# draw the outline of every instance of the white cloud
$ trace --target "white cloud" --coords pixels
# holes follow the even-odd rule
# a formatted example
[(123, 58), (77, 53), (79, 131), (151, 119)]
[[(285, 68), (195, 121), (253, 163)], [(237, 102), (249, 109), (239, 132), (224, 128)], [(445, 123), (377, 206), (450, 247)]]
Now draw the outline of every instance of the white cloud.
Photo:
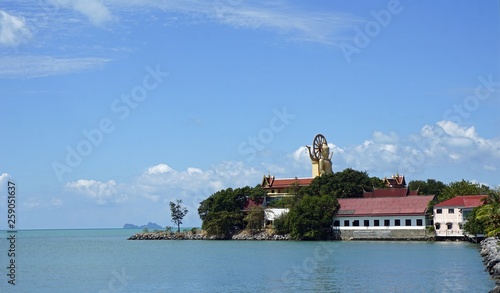
[(63, 205), (63, 201), (61, 199), (57, 198), (52, 198), (51, 200), (47, 201), (47, 199), (36, 196), (37, 197), (30, 197), (21, 202), (22, 207), (24, 207), (28, 209), (42, 209), (51, 208), (49, 209), (57, 208), (61, 207)]
[(153, 166), (129, 181), (118, 184), (113, 180), (104, 183), (94, 180), (87, 180), (83, 179), (65, 184), (67, 189), (90, 198), (98, 204), (119, 203), (143, 201), (158, 203), (167, 203), (176, 199), (182, 199), (184, 203), (191, 210), (195, 210), (199, 207), (199, 203), (215, 192), (228, 187), (234, 188), (246, 186), (254, 186), (261, 181), (263, 173), (245, 165), (241, 162), (223, 162), (207, 170), (193, 167), (189, 167), (184, 171), (177, 171), (163, 163)]
[(121, 9), (147, 7), (159, 9), (168, 12), (174, 12), (186, 15), (191, 22), (207, 21), (238, 28), (258, 29), (281, 34), (292, 40), (334, 45), (344, 38), (343, 33), (355, 25), (363, 22), (360, 18), (346, 13), (313, 11), (295, 8), (283, 2), (260, 2), (256, 4), (246, 1), (225, 1), (221, 0), (209, 1), (192, 0), (159, 2), (141, 0), (129, 1), (114, 1), (107, 1), (112, 8)]
[(6, 183), (7, 181), (10, 177), (11, 176), (7, 173), (3, 173), (1, 174), (0, 175), (0, 185), (3, 185), (5, 181)]
[(24, 19), (25, 18), (14, 16), (4, 11), (0, 10), (0, 45), (7, 46), (16, 46), (24, 42), (31, 38), (31, 32), (28, 28)]
[(82, 194), (91, 198), (95, 200), (97, 204), (102, 205), (112, 203), (119, 203), (124, 202), (128, 197), (124, 194), (119, 192), (116, 182), (114, 180), (110, 180), (107, 182), (102, 182), (91, 180), (80, 179), (80, 180), (72, 182), (67, 183), (66, 186), (67, 190), (76, 192)]
[(109, 59), (91, 57), (75, 58), (58, 58), (47, 56), (7, 56), (3, 57), (0, 57), (0, 78), (26, 78), (39, 77), (63, 74), (92, 69), (101, 67), (109, 61)]
[(147, 173), (150, 174), (160, 174), (169, 172), (173, 172), (174, 170), (167, 165), (165, 164), (158, 164), (158, 165), (148, 168)]
[(53, 0), (54, 4), (57, 5), (73, 9), (86, 16), (92, 24), (97, 25), (101, 25), (113, 19), (113, 16), (107, 6), (105, 6), (103, 2), (99, 0)]
[(360, 20), (349, 15), (338, 13), (324, 13), (316, 12), (296, 11), (287, 7), (281, 7), (277, 5), (262, 7), (250, 7), (241, 2), (241, 5), (236, 6), (224, 5), (215, 6), (214, 13), (209, 15), (218, 22), (232, 26), (256, 29), (264, 29), (273, 30), (282, 33), (291, 34), (293, 39), (328, 44), (333, 44), (339, 40), (338, 32), (342, 32)]

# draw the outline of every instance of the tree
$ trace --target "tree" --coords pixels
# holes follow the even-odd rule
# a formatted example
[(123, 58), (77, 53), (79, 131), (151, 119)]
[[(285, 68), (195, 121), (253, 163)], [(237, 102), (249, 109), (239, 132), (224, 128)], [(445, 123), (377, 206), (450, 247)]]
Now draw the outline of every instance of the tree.
[(458, 195), (475, 195), (484, 194), (486, 195), (492, 193), (489, 187), (485, 185), (477, 183), (473, 183), (469, 181), (463, 179), (460, 181), (452, 182), (443, 188), (441, 195), (438, 197), (440, 202), (450, 199)]
[(182, 200), (177, 199), (176, 203), (172, 202), (170, 202), (170, 206), (172, 221), (178, 227), (178, 231), (176, 232), (180, 232), (180, 226), (184, 217), (188, 212), (187, 208), (181, 206), (182, 202)]
[(469, 234), (477, 236), (479, 234), (485, 234), (485, 222), (477, 217), (478, 211), (482, 208), (480, 207), (475, 207), (469, 214), (466, 219), (466, 221), (463, 227), (464, 232), (468, 233)]
[(291, 208), (287, 216), (288, 227), (292, 238), (299, 240), (312, 240), (327, 239), (332, 233), (332, 222), (337, 210), (339, 206), (337, 199), (329, 195), (312, 195), (306, 194)]
[(498, 188), (495, 190), (490, 190), (490, 194), (486, 200), (485, 199), (485, 204), (477, 208), (475, 219), (478, 225), (483, 225), (485, 233), (489, 237), (496, 237), (500, 236), (500, 191)]
[(375, 176), (371, 177), (370, 176), (370, 181), (373, 188), (386, 188), (384, 181), (379, 178)]
[(231, 234), (236, 230), (243, 228), (243, 210), (250, 199), (257, 201), (261, 199), (265, 195), (265, 191), (258, 185), (252, 188), (248, 186), (234, 189), (230, 188), (216, 192), (201, 202), (198, 209), (198, 213), (202, 222), (202, 227), (208, 234), (217, 235), (222, 235), (227, 236)]
[(333, 174), (325, 174), (314, 179), (308, 187), (306, 193), (317, 195), (323, 195), (327, 194), (336, 198), (362, 197), (365, 190), (370, 192), (373, 188), (372, 185), (372, 181), (366, 172), (359, 171), (349, 168)]
[(234, 232), (239, 229), (242, 223), (243, 218), (241, 213), (235, 212), (221, 211), (210, 214), (210, 218), (202, 222), (202, 228), (210, 235), (214, 235), (221, 236), (226, 239), (229, 239)]
[(413, 180), (409, 182), (408, 187), (412, 190), (417, 190), (418, 188), (419, 194), (420, 195), (435, 195), (436, 197), (440, 197), (443, 191), (446, 186), (447, 185), (442, 182), (434, 179), (427, 179), (426, 181), (420, 180)]
[(274, 219), (274, 232), (277, 234), (282, 235), (289, 234), (290, 232), (289, 226), (288, 213), (284, 213)]
[(264, 208), (260, 206), (256, 207), (252, 207), (244, 218), (244, 222), (246, 222), (246, 229), (253, 230), (257, 230), (261, 229), (264, 225), (265, 216), (264, 215)]

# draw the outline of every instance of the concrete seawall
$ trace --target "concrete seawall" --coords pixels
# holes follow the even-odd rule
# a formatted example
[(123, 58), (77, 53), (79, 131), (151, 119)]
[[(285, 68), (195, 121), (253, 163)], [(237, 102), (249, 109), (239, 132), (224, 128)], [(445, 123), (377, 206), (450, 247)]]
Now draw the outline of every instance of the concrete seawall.
[(421, 229), (395, 230), (389, 229), (371, 230), (361, 229), (359, 230), (337, 230), (335, 231), (337, 239), (346, 240), (411, 240), (426, 241), (434, 239), (434, 233), (429, 233), (425, 230)]

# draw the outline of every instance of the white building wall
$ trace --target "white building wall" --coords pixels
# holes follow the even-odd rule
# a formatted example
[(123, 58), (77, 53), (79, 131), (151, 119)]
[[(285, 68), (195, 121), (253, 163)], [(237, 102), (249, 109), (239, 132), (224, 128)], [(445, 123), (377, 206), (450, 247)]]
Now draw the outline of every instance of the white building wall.
[[(382, 217), (378, 216), (370, 217), (338, 216), (334, 218), (334, 228), (337, 228), (341, 230), (381, 230), (388, 229), (399, 230), (412, 229), (410, 230), (420, 229), (425, 230), (426, 224), (425, 216), (390, 216)], [(359, 226), (354, 226), (354, 221), (358, 220)], [(335, 226), (335, 221), (339, 221), (339, 226)], [(349, 226), (345, 226), (345, 221), (349, 221)], [(411, 221), (409, 227), (406, 222), (407, 220)], [(380, 226), (375, 226), (376, 222), (377, 219)], [(368, 226), (365, 225), (365, 220), (369, 221), (368, 222)], [(386, 225), (386, 220), (389, 220), (389, 225)], [(399, 220), (399, 225), (397, 225), (397, 220)], [(417, 225), (421, 223), (421, 226)]]
[[(464, 221), (463, 216), (463, 209), (456, 207), (435, 207), (433, 211), (434, 222), (435, 232), (436, 236), (443, 237), (463, 237), (463, 230), (461, 227)], [(442, 212), (438, 213), (439, 209)]]
[(269, 221), (273, 221), (277, 218), (278, 218), (284, 214), (288, 213), (290, 209), (286, 208), (266, 208), (265, 211), (265, 220)]

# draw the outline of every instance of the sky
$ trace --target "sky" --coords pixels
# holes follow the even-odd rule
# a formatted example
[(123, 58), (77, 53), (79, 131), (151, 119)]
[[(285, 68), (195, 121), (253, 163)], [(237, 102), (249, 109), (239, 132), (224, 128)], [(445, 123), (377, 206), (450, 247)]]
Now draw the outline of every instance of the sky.
[(352, 168), (382, 178), (402, 173), (407, 181), (433, 179), (448, 183), (463, 179), (495, 187), (500, 186), (500, 22), (498, 1), (305, 1), (188, 0), (184, 1), (42, 0), (1, 2), (0, 10), (0, 229), (7, 229), (7, 185), (9, 181), (16, 183), (17, 229), (104, 228), (122, 227), (126, 223), (141, 225), (151, 221), (163, 226), (172, 225), (168, 202), (181, 199), (188, 210), (182, 226), (201, 226), (197, 211), (200, 202), (218, 190), (260, 184), (264, 174), (280, 178), (311, 177), (311, 164), (305, 148), (319, 132), (325, 136), (331, 149), (334, 172)]

